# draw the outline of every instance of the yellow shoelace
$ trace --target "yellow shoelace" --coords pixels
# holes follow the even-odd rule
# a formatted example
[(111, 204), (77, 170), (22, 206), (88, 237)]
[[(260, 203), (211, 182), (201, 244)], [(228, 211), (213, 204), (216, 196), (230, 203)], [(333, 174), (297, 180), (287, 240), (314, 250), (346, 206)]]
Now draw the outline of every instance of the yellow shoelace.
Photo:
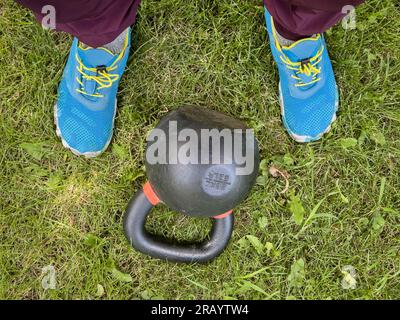
[[(321, 68), (317, 66), (322, 60), (322, 55), (324, 48), (322, 47), (315, 56), (311, 58), (304, 61), (298, 62), (294, 62), (289, 59), (286, 55), (281, 52), (282, 54), (280, 58), (284, 64), (285, 63), (288, 69), (295, 71), (295, 75), (290, 76), (299, 82), (294, 85), (297, 87), (301, 87), (309, 85), (317, 82), (321, 80), (321, 78), (317, 76), (321, 73)], [(303, 74), (307, 76), (312, 76), (311, 81), (305, 82), (298, 76)]]
[[(114, 82), (119, 79), (119, 75), (110, 73), (110, 71), (116, 70), (118, 66), (113, 64), (112, 66), (108, 67), (104, 67), (92, 68), (86, 67), (80, 59), (77, 54), (75, 57), (78, 64), (77, 71), (81, 74), (83, 79), (90, 81), (90, 80), (95, 81), (98, 85), (97, 90), (100, 90), (104, 88), (108, 88), (112, 86)], [(76, 91), (82, 94), (94, 97), (98, 97), (100, 98), (104, 96), (103, 94), (97, 93), (92, 94), (85, 91), (83, 82), (77, 76), (76, 78), (77, 82), (81, 85), (81, 89), (76, 89)], [(97, 75), (91, 75), (86, 72), (91, 72)]]
[[(300, 62), (294, 62), (289, 59), (285, 54), (282, 49), (284, 48), (289, 49), (298, 43), (298, 42), (307, 40), (307, 38), (299, 41), (287, 47), (282, 47), (278, 40), (277, 33), (273, 19), (271, 15), (271, 23), (275, 41), (275, 45), (279, 52), (281, 53), (280, 58), (282, 62), (286, 65), (288, 69), (295, 71), (295, 75), (290, 76), (299, 82), (294, 85), (297, 87), (302, 87), (318, 82), (322, 78), (317, 76), (321, 73), (321, 68), (317, 66), (322, 60), (322, 54), (324, 50), (324, 47), (321, 48), (314, 57)], [(303, 74), (307, 76), (312, 76), (311, 81), (305, 82), (298, 76)], [(321, 36), (319, 33), (314, 40), (318, 40)]]
[[(113, 63), (109, 67), (103, 66), (95, 68), (92, 68), (85, 66), (77, 54), (76, 54), (75, 58), (78, 64), (77, 71), (81, 74), (83, 79), (95, 81), (98, 85), (97, 90), (111, 87), (115, 81), (116, 81), (121, 77), (117, 74), (109, 73), (118, 68), (117, 63), (122, 59), (125, 54), (126, 49), (128, 45), (129, 37), (129, 33), (127, 33), (125, 40), (123, 49)], [(78, 92), (85, 95), (102, 98), (104, 95), (97, 93), (92, 94), (85, 91), (84, 89), (84, 85), (80, 78), (76, 77), (77, 82), (80, 84), (81, 88), (75, 90)], [(87, 72), (95, 73), (95, 75), (86, 74)], [(104, 49), (111, 54), (113, 54), (106, 49)]]

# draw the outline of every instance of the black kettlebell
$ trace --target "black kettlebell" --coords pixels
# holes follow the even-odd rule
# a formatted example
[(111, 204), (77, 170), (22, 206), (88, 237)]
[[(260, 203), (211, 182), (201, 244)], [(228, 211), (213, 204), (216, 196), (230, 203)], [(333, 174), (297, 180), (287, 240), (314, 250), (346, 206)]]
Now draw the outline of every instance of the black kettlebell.
[[(206, 262), (214, 258), (222, 252), (229, 242), (233, 227), (233, 218), (232, 209), (245, 199), (255, 182), (259, 165), (259, 155), (257, 142), (252, 133), (242, 122), (221, 113), (203, 108), (191, 106), (187, 106), (168, 113), (150, 133), (146, 150), (146, 168), (148, 181), (129, 203), (124, 218), (124, 229), (126, 237), (134, 248), (143, 253), (153, 257), (178, 262)], [(204, 217), (214, 217), (213, 226), (208, 238), (199, 243), (189, 244), (181, 244), (157, 237), (147, 232), (145, 228), (146, 219), (152, 207), (163, 201), (169, 208), (189, 216)]]

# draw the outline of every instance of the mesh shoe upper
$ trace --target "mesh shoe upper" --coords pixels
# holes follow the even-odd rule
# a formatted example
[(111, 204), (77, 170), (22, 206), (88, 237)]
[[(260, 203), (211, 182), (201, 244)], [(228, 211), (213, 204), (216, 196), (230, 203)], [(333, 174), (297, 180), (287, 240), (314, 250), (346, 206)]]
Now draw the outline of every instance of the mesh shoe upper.
[(55, 119), (58, 133), (66, 146), (76, 153), (88, 156), (93, 156), (105, 150), (111, 139), (116, 108), (116, 97), (121, 76), (125, 68), (129, 52), (130, 33), (128, 33), (124, 50), (119, 54), (114, 54), (103, 48), (94, 49), (90, 48), (84, 49), (80, 47), (77, 39), (74, 40), (58, 91), (58, 98), (55, 108)]
[(283, 123), (291, 136), (297, 141), (302, 142), (306, 142), (319, 139), (329, 128), (335, 117), (339, 100), (336, 82), (324, 39), (322, 35), (318, 35), (312, 38), (303, 39), (288, 47), (283, 47), (279, 45), (274, 34), (275, 32), (272, 18), (265, 8), (265, 14), (271, 49), (279, 70), (280, 82), (280, 94)]

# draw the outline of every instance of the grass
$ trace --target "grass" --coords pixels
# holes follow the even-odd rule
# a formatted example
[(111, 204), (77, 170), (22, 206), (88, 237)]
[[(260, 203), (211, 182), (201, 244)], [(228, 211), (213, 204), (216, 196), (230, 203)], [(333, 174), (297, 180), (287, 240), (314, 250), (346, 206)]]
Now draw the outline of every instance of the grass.
[[(371, 0), (357, 9), (357, 30), (344, 30), (340, 25), (329, 31), (326, 36), (341, 94), (341, 111), (332, 131), (319, 142), (303, 145), (292, 142), (281, 125), (277, 89), (278, 76), (268, 46), (261, 1), (220, 1), (143, 0), (134, 29), (133, 47), (127, 70), (121, 83), (115, 133), (111, 147), (100, 157), (90, 160), (77, 157), (62, 147), (53, 127), (53, 108), (57, 87), (71, 42), (70, 35), (43, 31), (28, 11), (9, 0), (0, 0), (0, 267), (0, 298), (5, 299), (259, 299), (398, 299), (400, 295), (400, 113), (399, 109), (400, 97), (400, 6), (395, 0)], [(167, 111), (187, 103), (207, 106), (244, 120), (255, 129), (260, 145), (263, 162), (257, 184), (250, 197), (235, 210), (235, 229), (230, 245), (219, 258), (207, 265), (180, 265), (152, 259), (131, 249), (125, 240), (122, 229), (122, 217), (128, 200), (145, 181), (143, 162), (145, 135)], [(181, 239), (199, 239), (207, 234), (210, 221), (186, 218), (161, 207), (151, 216), (148, 229)], [(50, 265), (56, 269), (57, 289), (43, 290), (42, 285), (42, 268)], [(278, 194), (285, 186), (284, 180), (270, 176), (267, 169), (272, 165), (288, 172), (290, 187), (285, 195)], [(352, 285), (355, 280), (341, 271), (346, 264), (353, 266), (357, 275), (354, 289), (344, 289), (341, 283), (344, 277)]]

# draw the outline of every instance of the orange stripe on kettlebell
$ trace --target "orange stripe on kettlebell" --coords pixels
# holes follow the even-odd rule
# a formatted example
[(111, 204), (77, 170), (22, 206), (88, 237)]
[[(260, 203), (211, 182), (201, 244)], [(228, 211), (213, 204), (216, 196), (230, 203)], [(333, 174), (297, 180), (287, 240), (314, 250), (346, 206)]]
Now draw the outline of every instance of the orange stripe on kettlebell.
[(145, 195), (149, 202), (153, 205), (157, 205), (160, 201), (160, 200), (157, 195), (156, 195), (149, 182), (146, 182), (144, 186), (143, 187), (143, 191)]
[(218, 219), (222, 219), (230, 215), (231, 213), (232, 215), (233, 210), (230, 210), (224, 213), (213, 217), (213, 218)]

